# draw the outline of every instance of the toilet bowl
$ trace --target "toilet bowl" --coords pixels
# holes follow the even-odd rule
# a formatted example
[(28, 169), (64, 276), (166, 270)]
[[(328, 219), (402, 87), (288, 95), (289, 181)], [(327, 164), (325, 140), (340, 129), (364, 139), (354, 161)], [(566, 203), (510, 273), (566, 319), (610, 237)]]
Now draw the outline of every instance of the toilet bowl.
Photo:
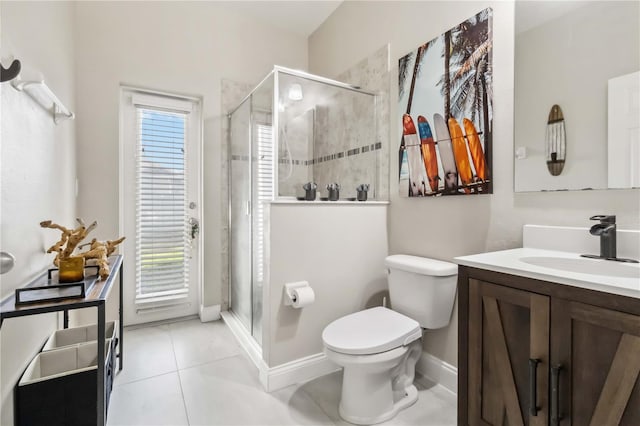
[(391, 419), (401, 410), (415, 403), (418, 397), (417, 389), (413, 384), (416, 364), (422, 353), (422, 328), (441, 328), (449, 323), (456, 291), (457, 265), (436, 260), (404, 255), (396, 255), (387, 257), (385, 263), (389, 270), (389, 289), (393, 310), (383, 307), (374, 307), (339, 318), (328, 325), (321, 334), (327, 358), (343, 368), (343, 379), (339, 413), (342, 418), (351, 423), (365, 425), (378, 423)]
[(343, 382), (339, 413), (342, 418), (352, 423), (365, 425), (383, 422), (393, 417), (401, 410), (415, 403), (417, 399), (417, 390), (413, 384), (416, 363), (421, 353), (421, 340), (422, 330), (417, 322), (403, 315), (383, 307), (376, 307), (340, 318), (326, 327), (323, 333), (324, 352), (330, 360), (343, 368)]

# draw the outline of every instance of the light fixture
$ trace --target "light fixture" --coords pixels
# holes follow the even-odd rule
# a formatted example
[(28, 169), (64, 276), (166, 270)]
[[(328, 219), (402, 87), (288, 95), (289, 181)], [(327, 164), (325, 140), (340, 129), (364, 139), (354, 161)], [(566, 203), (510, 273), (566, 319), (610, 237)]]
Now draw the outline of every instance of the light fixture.
[(289, 100), (298, 101), (303, 99), (302, 87), (299, 83), (294, 83), (289, 86), (288, 95)]

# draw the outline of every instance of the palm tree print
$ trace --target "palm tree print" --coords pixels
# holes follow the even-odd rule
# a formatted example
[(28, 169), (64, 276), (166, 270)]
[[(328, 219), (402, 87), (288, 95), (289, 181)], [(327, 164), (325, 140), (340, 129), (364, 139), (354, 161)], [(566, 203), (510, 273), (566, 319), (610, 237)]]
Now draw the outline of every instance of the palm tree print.
[[(451, 113), (455, 116), (460, 116), (467, 110), (471, 115), (471, 120), (475, 122), (476, 114), (487, 117), (492, 107), (492, 95), (486, 91), (491, 85), (492, 72), (490, 59), (492, 55), (492, 41), (489, 37), (489, 10), (485, 10), (456, 28), (456, 33), (451, 47), (452, 65), (449, 71), (451, 78), (451, 100), (452, 108)], [(483, 102), (485, 95), (488, 102), (486, 106)]]
[(479, 124), (483, 136), (488, 165), (490, 161), (492, 136), (492, 62), (491, 9), (486, 9), (444, 34), (445, 46), (442, 54), (445, 59), (445, 67), (443, 75), (439, 82), (445, 105), (445, 119), (452, 117), (466, 117)]
[[(491, 167), (493, 103), (492, 82), (492, 10), (488, 8), (484, 10), (399, 59), (399, 114), (408, 114), (415, 119), (420, 115), (431, 121), (432, 116), (437, 128), (439, 122), (470, 120), (482, 143), (480, 155), (484, 153), (485, 167), (481, 167), (483, 178), (475, 178), (471, 184), (460, 181), (451, 191), (445, 191), (445, 187), (441, 182), (437, 190), (429, 191), (428, 195), (443, 195), (468, 193), (469, 188), (473, 193), (492, 193), (492, 181), (489, 177)], [(439, 162), (447, 144), (436, 145)], [(464, 157), (459, 153), (455, 167), (461, 167)], [(400, 144), (402, 154), (405, 147), (402, 138)], [(443, 166), (439, 163), (439, 173), (444, 173)], [(441, 134), (448, 134), (446, 127)]]

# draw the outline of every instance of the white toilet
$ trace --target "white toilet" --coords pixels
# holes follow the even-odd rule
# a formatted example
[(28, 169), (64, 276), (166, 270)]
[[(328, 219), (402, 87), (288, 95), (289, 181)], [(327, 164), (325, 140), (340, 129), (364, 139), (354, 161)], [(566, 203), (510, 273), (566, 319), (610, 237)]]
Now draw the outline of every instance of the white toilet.
[(407, 255), (395, 255), (385, 258), (385, 264), (389, 270), (388, 282), (392, 308), (377, 307), (354, 313), (333, 321), (323, 331), (324, 352), (331, 361), (343, 367), (342, 393), (339, 408), (340, 417), (354, 424), (375, 424), (391, 419), (401, 410), (413, 404), (417, 399), (417, 389), (413, 384), (416, 363), (422, 352), (422, 328), (433, 329), (444, 327), (449, 323), (456, 293), (457, 265), (447, 262)]

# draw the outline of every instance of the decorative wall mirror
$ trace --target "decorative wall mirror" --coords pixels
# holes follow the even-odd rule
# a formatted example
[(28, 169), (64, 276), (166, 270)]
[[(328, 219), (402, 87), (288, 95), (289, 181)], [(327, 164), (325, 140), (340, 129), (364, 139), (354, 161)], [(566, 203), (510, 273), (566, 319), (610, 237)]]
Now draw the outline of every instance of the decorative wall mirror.
[[(517, 0), (515, 4), (515, 56), (514, 149), (515, 153), (514, 184), (515, 192), (622, 188), (640, 187), (640, 33), (639, 29), (640, 1), (560, 1), (546, 2)], [(554, 105), (561, 106), (564, 139), (562, 144), (558, 133), (555, 148), (551, 145), (551, 136), (548, 132)]]
[(560, 175), (564, 167), (566, 156), (566, 135), (564, 119), (560, 105), (554, 105), (549, 113), (546, 129), (545, 142), (547, 167), (552, 176), (556, 176)]

